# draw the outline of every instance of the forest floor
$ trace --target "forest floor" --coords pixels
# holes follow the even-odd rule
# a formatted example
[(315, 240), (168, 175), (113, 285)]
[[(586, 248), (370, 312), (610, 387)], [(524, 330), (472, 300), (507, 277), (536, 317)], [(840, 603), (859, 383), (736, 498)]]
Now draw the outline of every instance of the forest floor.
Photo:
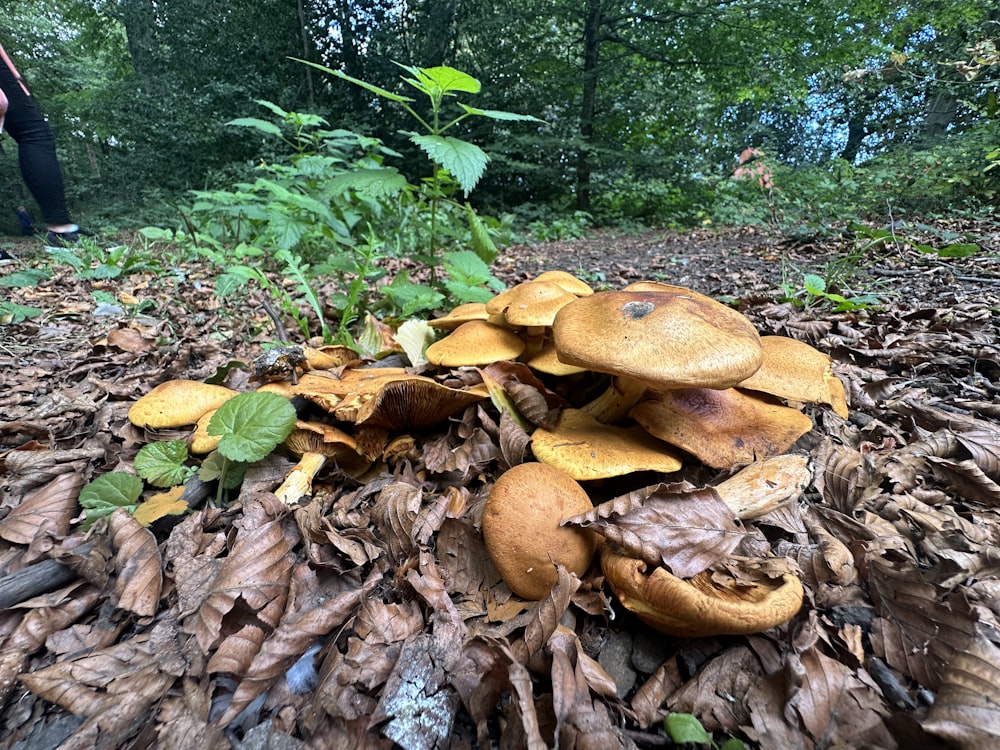
[[(84, 484), (109, 471), (125, 471), (150, 436), (128, 423), (126, 413), (135, 400), (163, 381), (228, 373), (224, 384), (241, 391), (257, 385), (233, 362), (252, 362), (276, 336), (262, 304), (228, 307), (213, 296), (213, 269), (204, 265), (86, 280), (66, 268), (34, 287), (2, 287), (11, 301), (45, 310), (42, 316), (0, 327), (0, 748), (189, 747), (499, 747), (648, 747), (671, 746), (661, 728), (667, 713), (693, 713), (718, 741), (735, 736), (759, 748), (981, 748), (1000, 744), (1000, 225), (978, 222), (900, 225), (880, 240), (846, 235), (802, 244), (754, 229), (617, 234), (504, 248), (493, 270), (510, 285), (551, 269), (569, 270), (599, 289), (650, 279), (686, 286), (735, 306), (763, 333), (795, 337), (830, 355), (848, 396), (847, 420), (820, 406), (804, 407), (815, 426), (792, 450), (810, 457), (812, 480), (798, 501), (743, 525), (737, 555), (787, 557), (805, 589), (805, 603), (792, 620), (759, 634), (686, 638), (661, 635), (624, 610), (607, 589), (598, 565), (581, 578), (563, 574), (549, 598), (530, 603), (510, 594), (485, 555), (480, 530), (483, 503), (496, 477), (531, 453), (487, 400), (430, 429), (412, 431), (409, 449), (381, 457), (358, 479), (329, 466), (318, 476), (313, 501), (289, 510), (272, 493), (295, 459), (275, 454), (249, 471), (239, 492), (220, 508), (191, 486), (189, 513), (142, 527), (122, 512), (82, 533), (78, 497)], [(679, 472), (588, 484), (595, 503), (661, 481), (707, 486), (731, 475), (688, 460)], [(1, 279), (28, 267), (44, 252), (36, 242), (0, 241), (16, 261), (0, 267)], [(475, 376), (426, 368), (423, 373), (466, 388)], [(835, 311), (832, 295), (867, 298), (853, 310)]]

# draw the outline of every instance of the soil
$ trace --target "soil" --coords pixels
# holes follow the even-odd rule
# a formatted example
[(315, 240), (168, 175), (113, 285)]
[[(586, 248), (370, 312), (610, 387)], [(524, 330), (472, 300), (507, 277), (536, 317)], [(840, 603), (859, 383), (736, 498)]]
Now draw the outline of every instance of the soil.
[[(434, 747), (533, 746), (557, 730), (565, 747), (657, 747), (668, 743), (660, 727), (667, 713), (693, 713), (718, 739), (739, 736), (751, 747), (988, 747), (1000, 742), (1000, 590), (996, 552), (1000, 539), (1000, 226), (986, 221), (909, 222), (795, 242), (762, 229), (596, 233), (584, 239), (505, 247), (493, 270), (509, 286), (551, 269), (567, 270), (602, 290), (649, 278), (692, 288), (743, 311), (761, 333), (795, 337), (830, 355), (851, 409), (845, 421), (820, 404), (803, 407), (816, 426), (793, 449), (809, 458), (813, 478), (798, 503), (748, 524), (741, 553), (788, 559), (805, 587), (806, 604), (792, 621), (759, 635), (678, 639), (660, 635), (621, 609), (596, 569), (536, 605), (516, 601), (484, 562), (476, 515), (496, 474), (531, 453), (496, 412), (472, 409), (427, 434), (360, 484), (330, 469), (320, 477), (314, 502), (293, 513), (276, 505), (272, 490), (293, 460), (268, 462), (223, 509), (199, 506), (182, 520), (154, 523), (145, 551), (123, 559), (125, 519), (79, 531), (77, 498), (84, 483), (113, 470), (126, 471), (149, 436), (129, 424), (125, 414), (133, 402), (163, 380), (225, 377), (227, 386), (253, 388), (238, 363), (254, 361), (276, 337), (275, 315), (296, 344), (296, 321), (249, 297), (234, 310), (214, 297), (215, 270), (195, 263), (173, 268), (166, 250), (160, 267), (82, 276), (62, 267), (34, 286), (3, 286), (8, 301), (43, 310), (42, 315), (0, 325), (0, 639), (0, 699), (4, 747), (185, 746), (226, 747), (281, 735), (296, 746)], [(0, 280), (45, 261), (39, 243), (11, 238), (0, 244), (15, 260), (0, 267)], [(297, 692), (285, 670), (314, 646), (319, 681)], [(238, 596), (193, 589), (223, 579), (226, 559), (246, 565)], [(11, 594), (14, 577), (55, 560), (51, 581), (25, 595)], [(731, 474), (693, 463), (670, 479), (705, 486)], [(160, 587), (144, 605), (131, 598), (140, 566)], [(228, 706), (259, 695), (263, 700), (224, 728), (216, 721)], [(406, 722), (409, 709), (440, 717), (446, 731)], [(255, 574), (293, 589), (289, 598), (254, 588)], [(424, 498), (395, 500), (386, 487), (416, 487)], [(452, 385), (469, 375), (431, 372)]]

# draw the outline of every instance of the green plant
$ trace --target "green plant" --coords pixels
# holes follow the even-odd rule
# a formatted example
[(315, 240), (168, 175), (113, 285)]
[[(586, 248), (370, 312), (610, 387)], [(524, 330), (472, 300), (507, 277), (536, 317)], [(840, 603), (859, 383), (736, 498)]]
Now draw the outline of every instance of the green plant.
[[(249, 464), (263, 459), (277, 448), (291, 432), (296, 420), (295, 410), (287, 399), (268, 392), (251, 392), (237, 395), (220, 407), (209, 422), (208, 433), (221, 438), (217, 449), (206, 457), (197, 472), (203, 481), (218, 481), (216, 503), (221, 504), (225, 491), (239, 485)], [(105, 473), (82, 488), (79, 501), (84, 511), (83, 526), (88, 529), (97, 519), (109, 515), (120, 506), (135, 516), (143, 504), (138, 501), (143, 491), (143, 480), (155, 487), (170, 487), (183, 484), (196, 470), (188, 465), (189, 455), (185, 441), (175, 440), (147, 444), (139, 450), (133, 464), (138, 476), (119, 471)]]
[[(422, 128), (424, 132), (408, 132), (409, 139), (426, 154), (434, 166), (430, 177), (422, 181), (421, 188), (429, 203), (429, 245), (424, 259), (431, 271), (433, 281), (438, 267), (439, 211), (442, 202), (451, 202), (451, 184), (453, 179), (467, 198), (484, 173), (489, 157), (479, 146), (445, 133), (471, 115), (499, 121), (539, 121), (536, 117), (503, 111), (477, 109), (461, 102), (455, 102), (462, 113), (446, 117), (444, 110), (445, 98), (464, 94), (478, 94), (482, 84), (470, 75), (448, 66), (423, 68), (395, 63), (411, 77), (401, 77), (405, 83), (427, 97), (432, 115), (426, 120), (411, 105), (415, 100), (411, 97), (395, 93), (319, 64), (301, 61), (365, 89), (402, 107)], [(492, 262), (497, 253), (485, 228), (466, 202), (466, 210), (475, 250), (485, 262)]]
[(691, 744), (710, 747), (714, 750), (746, 750), (745, 744), (737, 738), (728, 738), (720, 744), (715, 742), (699, 720), (694, 715), (687, 713), (677, 713), (671, 712), (665, 717), (663, 724), (665, 732), (672, 742), (678, 745)]

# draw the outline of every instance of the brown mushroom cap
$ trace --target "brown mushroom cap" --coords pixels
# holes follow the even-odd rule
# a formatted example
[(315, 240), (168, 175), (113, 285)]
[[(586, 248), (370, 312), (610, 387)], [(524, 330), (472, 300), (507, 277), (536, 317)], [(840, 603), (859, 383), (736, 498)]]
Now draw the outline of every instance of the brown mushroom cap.
[(686, 291), (659, 291), (603, 292), (579, 298), (560, 309), (553, 324), (553, 335), (559, 357), (562, 361), (589, 369), (627, 377), (660, 389), (693, 387), (728, 388), (744, 380), (759, 368), (762, 358), (759, 337), (751, 322), (740, 313), (703, 295)]
[(567, 408), (562, 410), (557, 423), (552, 429), (540, 427), (532, 433), (532, 451), (538, 460), (560, 469), (577, 481), (590, 480), (624, 475), (640, 471), (674, 472), (681, 468), (683, 462), (671, 447), (638, 427), (622, 427), (603, 424), (583, 410)]
[[(658, 631), (676, 636), (697, 637), (759, 633), (787, 621), (800, 610), (804, 596), (803, 586), (796, 576), (786, 573), (777, 578), (771, 578), (753, 570), (747, 570), (738, 585), (726, 585), (717, 581), (710, 570), (685, 580), (674, 576), (660, 566), (647, 573), (647, 563), (618, 553), (606, 543), (601, 551), (601, 564), (608, 583), (623, 606)], [(747, 585), (746, 578), (754, 579), (752, 585)]]
[(531, 356), (521, 360), (530, 368), (539, 372), (561, 377), (587, 372), (587, 369), (561, 362), (558, 358), (554, 343), (551, 339), (546, 339), (540, 349)]
[(694, 455), (711, 468), (728, 468), (786, 452), (803, 435), (812, 429), (812, 421), (801, 412), (792, 408), (770, 403), (751, 393), (732, 388), (721, 390), (705, 388), (693, 388), (653, 392), (628, 412), (647, 432)]
[(500, 575), (514, 593), (526, 599), (538, 600), (546, 596), (557, 581), (556, 563), (579, 576), (586, 572), (596, 551), (598, 537), (591, 532), (568, 526), (560, 526), (561, 520), (592, 509), (592, 503), (584, 490), (570, 477), (557, 469), (542, 463), (527, 463), (514, 466), (497, 479), (484, 505), (482, 529), (487, 550)]
[(763, 364), (759, 370), (738, 385), (742, 388), (764, 392), (787, 400), (808, 403), (822, 403), (830, 405), (839, 416), (847, 419), (848, 413), (843, 383), (832, 372), (830, 357), (804, 342), (788, 337), (774, 335), (761, 337)]
[(450, 311), (447, 315), (428, 321), (428, 325), (432, 327), (444, 330), (453, 330), (462, 324), (468, 322), (475, 320), (486, 320), (488, 316), (485, 303), (479, 302), (471, 302), (459, 305)]
[(443, 338), (430, 345), (426, 350), (425, 355), (432, 364), (448, 367), (475, 366), (508, 359), (515, 359), (524, 351), (526, 344), (515, 333), (482, 320), (473, 320), (460, 325)]
[(569, 292), (557, 283), (542, 281), (527, 281), (519, 284), (499, 294), (486, 303), (487, 314), (502, 314), (508, 325), (517, 328), (542, 328), (551, 326), (556, 314), (562, 307), (579, 297)]
[(237, 396), (238, 392), (222, 386), (189, 380), (172, 380), (160, 384), (136, 401), (129, 410), (128, 418), (135, 426), (157, 429), (179, 427), (195, 423), (207, 412), (218, 408), (232, 397)]
[(285, 446), (300, 459), (290, 471), (283, 482), (275, 491), (275, 495), (286, 505), (294, 504), (303, 497), (312, 496), (312, 481), (328, 460), (335, 460), (340, 469), (353, 476), (358, 476), (368, 469), (372, 463), (358, 453), (355, 438), (331, 425), (319, 422), (308, 422), (299, 420), (284, 442)]
[(544, 282), (553, 283), (565, 290), (576, 296), (590, 296), (595, 292), (587, 283), (570, 273), (562, 270), (549, 270), (541, 273), (532, 280), (535, 282)]

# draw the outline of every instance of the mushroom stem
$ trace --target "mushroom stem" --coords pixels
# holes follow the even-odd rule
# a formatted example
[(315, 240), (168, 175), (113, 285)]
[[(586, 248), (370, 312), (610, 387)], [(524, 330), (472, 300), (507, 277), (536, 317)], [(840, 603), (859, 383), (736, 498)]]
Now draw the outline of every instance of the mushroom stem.
[(642, 397), (648, 389), (648, 385), (640, 381), (616, 374), (612, 379), (610, 386), (598, 397), (581, 408), (601, 422), (608, 424), (618, 422), (625, 418), (630, 410)]
[(303, 497), (310, 497), (312, 493), (312, 483), (314, 478), (326, 463), (327, 458), (324, 454), (316, 452), (304, 452), (298, 463), (294, 466), (280, 486), (275, 490), (275, 494), (284, 505), (293, 505)]

